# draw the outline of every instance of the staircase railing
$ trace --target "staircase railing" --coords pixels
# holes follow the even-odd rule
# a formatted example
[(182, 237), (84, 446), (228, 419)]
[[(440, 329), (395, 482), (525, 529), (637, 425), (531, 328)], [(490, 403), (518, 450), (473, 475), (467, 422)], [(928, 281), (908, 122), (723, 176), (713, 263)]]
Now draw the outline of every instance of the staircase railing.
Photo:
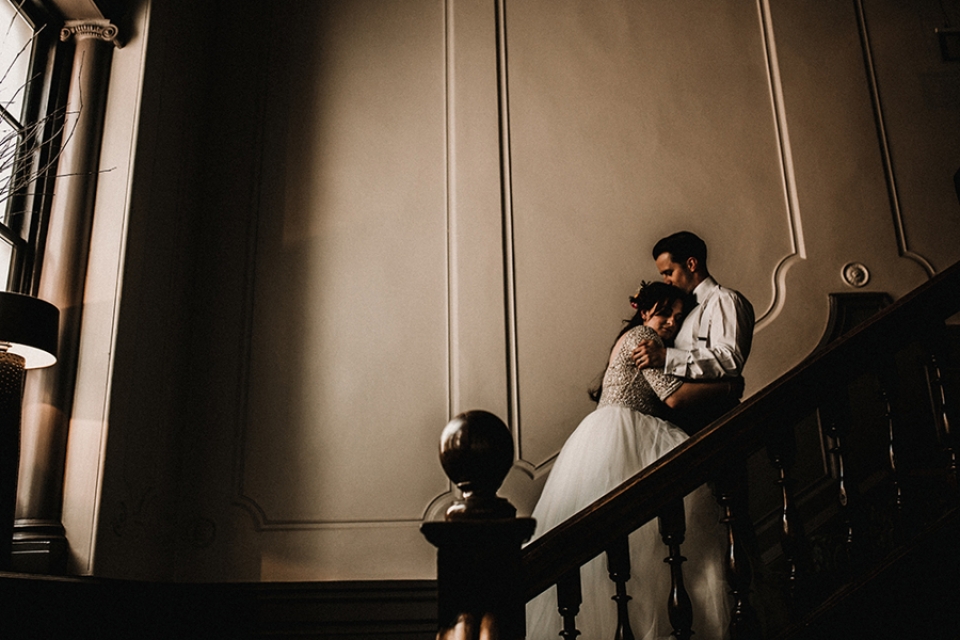
[[(478, 637), (482, 629), (496, 629), (502, 638), (523, 638), (523, 604), (558, 582), (558, 628), (566, 638), (575, 638), (575, 615), (579, 606), (577, 568), (598, 555), (617, 548), (629, 533), (657, 517), (670, 513), (685, 495), (708, 481), (714, 487), (729, 533), (727, 577), (732, 595), (731, 637), (761, 637), (750, 600), (752, 569), (744, 549), (744, 522), (737, 491), (742, 487), (746, 459), (766, 446), (782, 499), (773, 516), (780, 534), (780, 550), (775, 555), (785, 581), (784, 592), (796, 597), (805, 571), (803, 523), (799, 521), (791, 469), (796, 453), (794, 426), (805, 416), (815, 414), (832, 469), (836, 500), (827, 511), (843, 538), (836, 548), (855, 559), (861, 531), (853, 513), (861, 494), (879, 482), (892, 497), (892, 520), (903, 524), (904, 492), (910, 474), (940, 485), (923, 495), (949, 496), (950, 509), (957, 506), (957, 417), (943, 382), (950, 357), (945, 321), (960, 310), (960, 262), (941, 273), (816, 352), (783, 376), (597, 501), (522, 549), (520, 545), (533, 531), (533, 522), (520, 517), (496, 493), (512, 461), (512, 439), (496, 433), (506, 429), (494, 415), (470, 411), (448, 425), (441, 443), (441, 461), (449, 476), (461, 489), (465, 498), (448, 511), (447, 522), (424, 522), (423, 532), (438, 548), (439, 636), (452, 633)], [(885, 433), (882, 479), (851, 471), (849, 426), (858, 419), (848, 397), (848, 381), (868, 374), (878, 387)], [(931, 424), (916, 424), (915, 389), (916, 367), (904, 373), (904, 351), (919, 355), (930, 396), (926, 412)], [(689, 620), (683, 593), (671, 595), (671, 620), (683, 627)], [(923, 450), (924, 465), (916, 463), (921, 448), (910, 443), (935, 439), (936, 453)], [(665, 542), (670, 544), (670, 519), (660, 519)], [(689, 629), (674, 629), (677, 637), (688, 637)], [(809, 600), (787, 603), (811, 608)]]

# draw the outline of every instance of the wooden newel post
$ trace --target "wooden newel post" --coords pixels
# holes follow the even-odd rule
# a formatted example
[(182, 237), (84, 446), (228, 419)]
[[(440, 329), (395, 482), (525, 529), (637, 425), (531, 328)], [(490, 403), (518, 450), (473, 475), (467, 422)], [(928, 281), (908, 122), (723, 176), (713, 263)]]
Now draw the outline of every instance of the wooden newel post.
[(520, 547), (534, 533), (535, 521), (530, 518), (517, 518), (515, 508), (506, 500), (496, 495), (514, 460), (513, 436), (500, 419), (486, 411), (467, 411), (450, 421), (441, 433), (440, 460), (446, 474), (462, 493), (462, 497), (447, 510), (444, 521), (423, 522), (421, 532), (438, 550), (438, 640), (464, 640), (484, 638), (511, 640), (523, 638), (525, 634), (525, 602), (523, 598), (520, 571)]

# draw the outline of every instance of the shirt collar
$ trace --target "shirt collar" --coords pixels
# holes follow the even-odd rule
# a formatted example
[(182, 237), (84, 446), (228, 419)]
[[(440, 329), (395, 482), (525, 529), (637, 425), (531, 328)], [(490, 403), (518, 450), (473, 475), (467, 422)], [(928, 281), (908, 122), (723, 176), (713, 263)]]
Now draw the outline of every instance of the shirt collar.
[(692, 292), (698, 304), (707, 298), (719, 286), (712, 277), (709, 276), (699, 283)]

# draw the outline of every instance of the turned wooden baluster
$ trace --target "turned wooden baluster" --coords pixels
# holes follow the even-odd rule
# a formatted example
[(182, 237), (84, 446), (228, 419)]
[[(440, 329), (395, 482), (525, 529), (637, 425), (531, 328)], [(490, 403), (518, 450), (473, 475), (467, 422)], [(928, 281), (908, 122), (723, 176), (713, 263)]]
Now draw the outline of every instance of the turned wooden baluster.
[(887, 430), (887, 447), (894, 512), (895, 529), (902, 534), (901, 527), (903, 523), (904, 493), (903, 479), (900, 473), (898, 454), (899, 441), (898, 441), (900, 389), (900, 382), (895, 358), (884, 348), (885, 344), (878, 344), (874, 350), (873, 366), (880, 386), (879, 397)]
[(790, 472), (796, 459), (797, 448), (794, 428), (789, 428), (781, 431), (773, 437), (767, 448), (771, 463), (778, 472), (776, 483), (781, 489), (782, 504), (780, 522), (780, 541), (787, 567), (787, 579), (786, 590), (789, 598), (794, 607), (798, 604), (798, 587), (802, 577), (802, 563), (804, 559), (804, 535), (803, 526), (797, 514), (794, 494), (795, 480), (791, 477)]
[(888, 438), (888, 462), (891, 474), (891, 481), (895, 511), (894, 515), (895, 525), (898, 531), (902, 522), (903, 506), (903, 489), (900, 481), (897, 454), (896, 419), (890, 392), (885, 384), (882, 384), (880, 394), (882, 404), (884, 408), (884, 418), (887, 424)]
[(936, 418), (940, 445), (946, 457), (948, 479), (955, 491), (960, 490), (960, 481), (958, 479), (957, 444), (951, 418), (953, 406), (947, 400), (940, 361), (935, 353), (931, 351), (929, 372), (931, 391)]
[(580, 572), (578, 567), (563, 576), (557, 583), (557, 590), (558, 610), (563, 622), (563, 628), (559, 635), (566, 640), (574, 640), (581, 632), (576, 628), (576, 619), (582, 603), (582, 596)]
[(617, 608), (618, 621), (614, 640), (635, 640), (629, 620), (627, 605), (631, 598), (626, 591), (626, 584), (630, 577), (630, 563), (628, 537), (623, 537), (606, 551), (609, 576), (614, 583), (616, 588), (615, 595), (611, 598), (616, 602)]
[(683, 500), (674, 503), (662, 512), (659, 518), (659, 529), (662, 540), (669, 550), (669, 556), (664, 560), (670, 565), (671, 575), (671, 588), (667, 604), (669, 620), (673, 629), (672, 635), (679, 640), (687, 640), (692, 636), (693, 610), (691, 601), (684, 585), (682, 563), (687, 559), (681, 555), (681, 546), (685, 537), (685, 518)]
[(748, 529), (752, 526), (745, 514), (746, 477), (744, 465), (740, 464), (736, 468), (724, 473), (715, 483), (715, 494), (723, 514), (721, 520), (727, 529), (726, 578), (734, 603), (731, 612), (730, 631), (731, 640), (759, 640), (761, 636), (757, 616), (749, 600), (749, 596), (752, 579), (752, 571), (744, 544)]
[(827, 396), (827, 400), (822, 403), (819, 412), (823, 432), (826, 438), (828, 452), (832, 461), (833, 472), (837, 480), (837, 497), (843, 529), (843, 538), (841, 547), (843, 559), (848, 565), (854, 555), (855, 530), (851, 506), (852, 488), (848, 483), (848, 476), (846, 464), (846, 453), (844, 441), (848, 433), (848, 422), (844, 405)]

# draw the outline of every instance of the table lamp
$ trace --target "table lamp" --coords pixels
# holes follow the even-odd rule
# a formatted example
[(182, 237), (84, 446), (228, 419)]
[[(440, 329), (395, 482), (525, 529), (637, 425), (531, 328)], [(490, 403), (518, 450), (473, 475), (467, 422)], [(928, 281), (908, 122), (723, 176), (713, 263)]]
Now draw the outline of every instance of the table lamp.
[(0, 569), (10, 570), (13, 527), (15, 517), (20, 445), (20, 426), (25, 373), (26, 369), (45, 367), (55, 364), (59, 330), (59, 310), (53, 305), (37, 298), (21, 294), (0, 291)]

